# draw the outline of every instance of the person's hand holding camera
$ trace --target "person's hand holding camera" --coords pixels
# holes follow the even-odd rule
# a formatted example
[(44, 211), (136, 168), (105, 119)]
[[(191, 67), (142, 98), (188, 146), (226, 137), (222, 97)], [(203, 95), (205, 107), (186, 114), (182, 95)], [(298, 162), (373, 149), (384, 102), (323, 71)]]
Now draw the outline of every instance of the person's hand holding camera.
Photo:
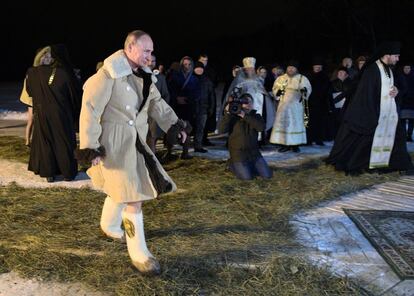
[(246, 113), (243, 109), (236, 115), (242, 118), (244, 118), (246, 114)]
[(229, 111), (229, 104), (230, 106), (229, 102), (230, 101), (228, 101), (225, 106), (224, 110), (226, 114), (227, 114), (231, 113)]

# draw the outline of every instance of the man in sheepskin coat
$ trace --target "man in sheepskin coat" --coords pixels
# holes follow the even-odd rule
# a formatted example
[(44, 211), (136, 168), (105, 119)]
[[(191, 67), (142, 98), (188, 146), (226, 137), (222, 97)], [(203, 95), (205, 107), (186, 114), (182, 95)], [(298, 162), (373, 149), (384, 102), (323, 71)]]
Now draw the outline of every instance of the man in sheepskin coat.
[[(145, 240), (142, 209), (142, 202), (156, 198), (161, 194), (176, 190), (176, 185), (164, 170), (146, 143), (148, 128), (148, 116), (154, 119), (172, 141), (185, 141), (188, 131), (186, 123), (178, 119), (175, 113), (161, 97), (154, 83), (156, 79), (147, 66), (151, 59), (153, 44), (151, 37), (143, 31), (137, 30), (128, 34), (123, 49), (116, 52), (104, 60), (103, 67), (85, 82), (80, 121), (80, 148), (78, 158), (92, 162), (92, 166), (87, 172), (91, 178), (94, 186), (102, 190), (108, 195), (105, 200), (101, 218), (101, 228), (107, 236), (117, 239), (126, 239), (129, 254), (133, 264), (140, 272), (147, 274), (160, 274), (160, 266), (158, 262), (147, 248)], [(126, 235), (120, 227), (123, 221)]]

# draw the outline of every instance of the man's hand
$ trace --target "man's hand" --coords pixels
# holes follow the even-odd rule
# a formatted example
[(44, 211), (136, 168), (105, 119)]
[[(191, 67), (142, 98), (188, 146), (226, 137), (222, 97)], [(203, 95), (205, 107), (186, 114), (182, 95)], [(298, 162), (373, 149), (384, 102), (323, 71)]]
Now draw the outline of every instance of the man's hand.
[(98, 165), (101, 160), (101, 157), (99, 156), (95, 158), (91, 161), (91, 162), (93, 166), (94, 166)]
[(390, 89), (389, 95), (393, 98), (395, 98), (398, 94), (398, 90), (396, 86), (392, 86)]
[(246, 111), (241, 110), (237, 115), (242, 118), (244, 118), (246, 113), (244, 112)]
[(185, 142), (187, 138), (187, 133), (185, 131), (181, 131), (178, 135), (178, 138), (181, 139), (181, 143), (185, 143)]
[(285, 90), (281, 89), (278, 89), (278, 90), (275, 95), (277, 97), (283, 96), (285, 94)]

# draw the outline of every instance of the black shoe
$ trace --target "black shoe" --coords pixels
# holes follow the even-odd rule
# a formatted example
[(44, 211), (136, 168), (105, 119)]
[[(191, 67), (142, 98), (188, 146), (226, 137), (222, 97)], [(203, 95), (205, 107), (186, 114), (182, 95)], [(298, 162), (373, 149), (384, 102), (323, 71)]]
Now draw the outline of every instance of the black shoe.
[(315, 144), (319, 146), (325, 146), (325, 144), (321, 141), (316, 141)]
[(291, 149), (287, 146), (282, 146), (282, 147), (278, 149), (278, 153), (279, 152), (283, 153), (288, 151)]
[(160, 163), (164, 164), (175, 161), (179, 158), (177, 155), (170, 153), (167, 152), (167, 153), (160, 158)]
[(69, 182), (74, 180), (74, 178), (64, 178), (64, 182), (65, 181)]
[(299, 147), (297, 146), (294, 147), (293, 146), (291, 150), (296, 153), (299, 153), (300, 151)]
[(46, 177), (46, 181), (49, 183), (55, 182), (54, 181), (54, 177)]
[(411, 136), (408, 136), (406, 141), (409, 142), (413, 142), (413, 140)]
[(182, 153), (181, 155), (181, 159), (186, 160), (192, 159), (194, 157), (189, 154), (187, 153)]
[(202, 142), (203, 146), (215, 146), (215, 144), (208, 140), (208, 139), (206, 140), (205, 140)]
[(410, 169), (405, 171), (400, 171), (400, 175), (409, 176), (414, 176), (414, 169)]
[(195, 148), (194, 151), (197, 152), (202, 153), (206, 153), (209, 151), (205, 149), (201, 147), (202, 148)]

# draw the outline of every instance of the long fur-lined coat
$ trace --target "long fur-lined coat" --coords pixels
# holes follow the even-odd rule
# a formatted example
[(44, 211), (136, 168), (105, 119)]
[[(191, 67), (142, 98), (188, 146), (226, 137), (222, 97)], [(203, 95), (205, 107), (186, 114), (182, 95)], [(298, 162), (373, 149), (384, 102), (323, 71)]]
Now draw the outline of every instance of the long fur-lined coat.
[(147, 100), (142, 110), (138, 113), (138, 108), (144, 100), (143, 94), (143, 79), (134, 75), (123, 51), (119, 50), (106, 59), (102, 68), (85, 82), (80, 120), (80, 149), (96, 149), (103, 146), (106, 152), (103, 159), (99, 164), (88, 169), (87, 173), (91, 178), (94, 186), (102, 190), (118, 202), (131, 202), (147, 200), (155, 198), (160, 194), (176, 190), (176, 185), (164, 170), (145, 141), (148, 130), (148, 116), (152, 117), (166, 133), (172, 125), (177, 123), (178, 118), (174, 112), (162, 98), (154, 83), (157, 79), (152, 75), (152, 82)]

